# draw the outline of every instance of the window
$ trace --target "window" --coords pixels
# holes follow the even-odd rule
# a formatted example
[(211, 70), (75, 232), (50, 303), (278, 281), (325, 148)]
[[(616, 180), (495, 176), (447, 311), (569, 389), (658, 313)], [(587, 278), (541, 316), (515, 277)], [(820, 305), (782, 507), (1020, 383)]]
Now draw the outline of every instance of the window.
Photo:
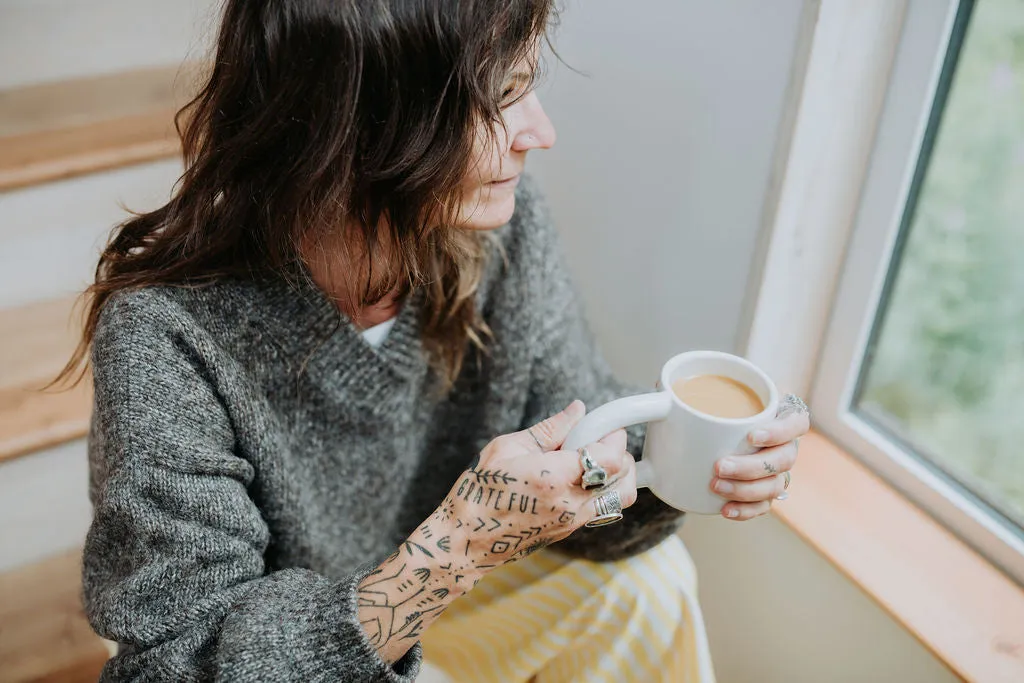
[(813, 397), (825, 430), (1018, 579), (1024, 582), (1024, 5), (1018, 0), (965, 0), (961, 2), (911, 2), (908, 7), (831, 324), (824, 345)]
[(982, 0), (970, 12), (964, 11), (951, 40), (947, 70), (943, 75), (903, 218), (900, 235), (855, 402), (858, 412), (880, 429), (908, 444), (933, 465), (1017, 524), (1024, 524), (1024, 6), (1017, 0)]

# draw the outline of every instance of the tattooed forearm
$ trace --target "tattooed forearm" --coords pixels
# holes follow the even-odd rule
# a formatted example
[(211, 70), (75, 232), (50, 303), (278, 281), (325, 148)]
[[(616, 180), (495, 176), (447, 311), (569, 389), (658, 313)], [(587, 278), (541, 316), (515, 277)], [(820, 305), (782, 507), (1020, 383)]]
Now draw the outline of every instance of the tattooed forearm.
[(371, 642), (386, 661), (398, 661), (451, 602), (472, 589), (487, 571), (527, 556), (564, 536), (576, 517), (563, 491), (557, 491), (548, 470), (543, 470), (531, 487), (530, 479), (503, 469), (478, 466), (467, 469), (432, 515), (401, 543), (398, 549), (359, 584), (357, 599), (359, 619)]
[(387, 662), (397, 661), (420, 637), (424, 629), (446, 609), (450, 602), (469, 589), (479, 574), (468, 558), (455, 559), (451, 548), (452, 538), (448, 533), (437, 539), (429, 522), (422, 525), (389, 557), (361, 581), (357, 591), (357, 605), (360, 621), (370, 640)]

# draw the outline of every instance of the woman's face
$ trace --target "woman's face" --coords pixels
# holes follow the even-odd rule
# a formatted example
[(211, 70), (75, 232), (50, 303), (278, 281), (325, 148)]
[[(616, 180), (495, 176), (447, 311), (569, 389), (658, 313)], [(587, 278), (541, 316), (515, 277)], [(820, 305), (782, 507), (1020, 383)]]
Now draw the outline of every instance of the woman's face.
[(459, 227), (475, 230), (492, 230), (506, 224), (512, 216), (515, 206), (515, 191), (525, 164), (527, 152), (533, 149), (548, 149), (554, 144), (556, 136), (553, 124), (545, 113), (535, 92), (531, 90), (524, 95), (524, 91), (533, 87), (532, 66), (525, 61), (511, 73), (504, 90), (504, 100), (512, 103), (502, 109), (505, 131), (498, 127), (493, 137), (489, 135), (483, 123), (477, 132), (473, 160), (463, 186)]

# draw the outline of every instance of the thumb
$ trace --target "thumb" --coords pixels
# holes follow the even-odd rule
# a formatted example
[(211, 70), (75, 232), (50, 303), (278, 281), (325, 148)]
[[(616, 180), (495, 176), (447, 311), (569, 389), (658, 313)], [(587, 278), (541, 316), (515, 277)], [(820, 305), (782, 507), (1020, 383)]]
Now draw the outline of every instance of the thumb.
[(576, 400), (560, 412), (519, 433), (531, 449), (546, 452), (554, 451), (559, 449), (572, 429), (586, 414), (586, 408), (582, 401)]

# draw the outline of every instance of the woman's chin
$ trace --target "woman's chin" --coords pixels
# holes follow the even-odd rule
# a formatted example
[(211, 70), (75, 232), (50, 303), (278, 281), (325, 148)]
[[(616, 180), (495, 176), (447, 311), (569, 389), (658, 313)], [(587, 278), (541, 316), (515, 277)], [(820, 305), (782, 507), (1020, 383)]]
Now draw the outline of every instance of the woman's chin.
[(511, 219), (515, 208), (515, 197), (513, 193), (509, 193), (508, 197), (501, 200), (494, 198), (488, 201), (486, 206), (480, 207), (461, 224), (464, 229), (485, 231), (497, 229), (508, 223)]

